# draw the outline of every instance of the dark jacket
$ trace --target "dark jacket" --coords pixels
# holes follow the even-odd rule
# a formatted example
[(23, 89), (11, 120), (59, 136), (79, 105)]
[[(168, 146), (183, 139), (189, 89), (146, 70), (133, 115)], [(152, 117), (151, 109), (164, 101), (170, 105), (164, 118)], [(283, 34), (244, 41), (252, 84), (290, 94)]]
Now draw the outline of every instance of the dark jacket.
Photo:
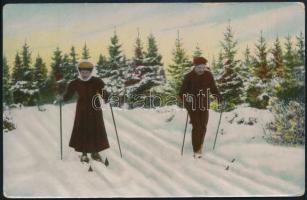
[(188, 94), (192, 95), (194, 100), (193, 99), (194, 104), (193, 107), (195, 106), (198, 111), (202, 107), (204, 107), (208, 109), (210, 108), (208, 107), (210, 103), (207, 91), (209, 88), (209, 94), (212, 95), (212, 94), (220, 100), (221, 100), (221, 96), (216, 86), (215, 81), (212, 74), (209, 70), (205, 70), (205, 71), (202, 75), (198, 75), (193, 69), (192, 71), (185, 75), (184, 78), (179, 94), (180, 99), (184, 102), (184, 106), (188, 109), (191, 109), (191, 103), (187, 102), (185, 97), (184, 99), (184, 93), (186, 97)]
[[(74, 93), (78, 93), (78, 98), (76, 108), (75, 118), (71, 138), (68, 146), (75, 148), (76, 151), (81, 152), (98, 152), (105, 149), (109, 148), (109, 144), (104, 123), (103, 119), (102, 110), (95, 110), (92, 104), (92, 99), (97, 93), (102, 94), (102, 90), (105, 84), (102, 80), (96, 77), (92, 77), (87, 81), (83, 81), (78, 78), (70, 82), (67, 88), (66, 92), (63, 97), (64, 101), (68, 100), (72, 97)], [(98, 99), (96, 99), (95, 103), (97, 107), (100, 107), (100, 103)]]

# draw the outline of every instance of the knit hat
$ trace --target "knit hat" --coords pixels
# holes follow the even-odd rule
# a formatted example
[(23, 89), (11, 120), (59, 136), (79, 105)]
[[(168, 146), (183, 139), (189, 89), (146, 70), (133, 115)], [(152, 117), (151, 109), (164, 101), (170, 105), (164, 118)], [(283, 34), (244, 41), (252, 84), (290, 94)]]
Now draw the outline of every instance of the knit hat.
[(196, 65), (205, 64), (208, 62), (206, 58), (202, 57), (194, 57), (193, 59), (193, 63), (196, 67)]
[(91, 62), (87, 61), (81, 61), (79, 62), (77, 68), (78, 66), (79, 72), (81, 70), (85, 70), (92, 71), (94, 67), (94, 66)]

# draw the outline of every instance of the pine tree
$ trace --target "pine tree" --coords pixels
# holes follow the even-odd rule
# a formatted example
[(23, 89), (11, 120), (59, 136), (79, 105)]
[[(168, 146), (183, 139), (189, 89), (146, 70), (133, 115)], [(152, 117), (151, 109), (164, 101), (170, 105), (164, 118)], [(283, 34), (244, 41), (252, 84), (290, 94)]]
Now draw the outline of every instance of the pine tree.
[(31, 63), (31, 53), (29, 49), (29, 47), (26, 42), (22, 48), (22, 63), (24, 75), (23, 80), (28, 81), (32, 81), (32, 76), (31, 72), (32, 74)]
[(217, 62), (214, 55), (212, 57), (212, 62), (211, 66), (213, 75), (216, 76), (217, 75), (216, 71), (217, 67)]
[(244, 63), (246, 66), (250, 66), (251, 64), (251, 53), (249, 47), (247, 46), (244, 53)]
[(72, 80), (78, 77), (78, 73), (76, 67), (76, 63), (75, 65), (72, 63), (76, 62), (74, 61), (71, 59), (70, 59), (69, 55), (65, 53), (62, 58), (60, 68), (66, 83), (67, 83)]
[(266, 82), (271, 79), (271, 71), (268, 64), (267, 57), (268, 52), (267, 47), (267, 45), (264, 37), (263, 36), (262, 32), (261, 30), (259, 41), (258, 39), (258, 44), (254, 45), (256, 46), (256, 57), (253, 61), (253, 71), (254, 75), (263, 81)]
[(17, 54), (15, 58), (15, 65), (13, 71), (12, 81), (12, 85), (11, 89), (13, 96), (13, 101), (16, 103), (20, 103), (24, 105), (34, 105), (36, 96), (38, 92), (36, 82), (32, 80), (34, 79), (33, 74), (33, 70), (34, 70), (31, 66), (31, 53), (29, 49), (29, 47), (26, 42), (22, 48), (21, 54), (22, 56), (21, 58), (17, 52)]
[(224, 39), (225, 40), (221, 41), (221, 45), (223, 49), (223, 57), (231, 62), (232, 64), (235, 60), (235, 56), (237, 52), (236, 48), (237, 44), (237, 40), (234, 39), (234, 34), (229, 20), (229, 23), (227, 27), (226, 26), (226, 31), (224, 33)]
[[(153, 35), (150, 35), (148, 39), (148, 52), (143, 52), (146, 54), (146, 58), (142, 59), (143, 55), (139, 37), (136, 41), (135, 50), (135, 55), (131, 64), (129, 64), (129, 70), (127, 74), (126, 81), (126, 90), (128, 99), (128, 103), (130, 107), (135, 107), (140, 105), (134, 105), (133, 99), (138, 95), (148, 95), (153, 88), (162, 84), (165, 82), (165, 77), (163, 67), (161, 64), (162, 57), (158, 54), (158, 49), (154, 39)], [(150, 105), (150, 101), (145, 101), (145, 105)], [(149, 57), (153, 55), (155, 57)]]
[(284, 56), (284, 61), (286, 69), (286, 78), (291, 78), (292, 74), (293, 71), (296, 63), (295, 62), (295, 54), (293, 48), (293, 46), (290, 35), (289, 35), (284, 39), (286, 40), (285, 45), (286, 50)]
[(111, 43), (108, 49), (109, 53), (108, 64), (109, 66), (106, 72), (103, 76), (105, 80), (106, 85), (106, 89), (108, 93), (119, 95), (121, 97), (123, 97), (124, 93), (123, 89), (124, 87), (125, 78), (127, 69), (126, 61), (126, 57), (123, 54), (121, 50), (121, 45), (119, 44), (119, 40), (115, 30), (114, 35), (110, 38)]
[(252, 75), (253, 75), (250, 81), (249, 86), (247, 90), (247, 102), (253, 107), (260, 108), (264, 108), (268, 105), (271, 92), (270, 82), (272, 76), (272, 72), (268, 63), (267, 56), (268, 53), (267, 46), (265, 39), (263, 36), (262, 31), (260, 33), (260, 37), (257, 44), (255, 45), (256, 47), (256, 56), (252, 58)]
[(305, 83), (304, 85), (305, 77), (305, 73), (304, 66), (300, 66), (300, 64), (298, 61), (295, 50), (294, 51), (293, 46), (290, 35), (289, 35), (284, 39), (286, 39), (285, 46), (285, 53), (283, 57), (284, 67), (285, 67), (284, 74), (284, 79), (279, 83), (274, 86), (274, 94), (280, 99), (281, 99), (286, 102), (293, 100), (300, 102), (304, 102), (305, 100)]
[(55, 51), (53, 53), (52, 61), (51, 66), (51, 70), (52, 76), (55, 76), (55, 74), (60, 73), (61, 73), (61, 67), (63, 56), (62, 57), (62, 52), (59, 48), (58, 46)]
[(14, 66), (12, 76), (12, 82), (14, 85), (17, 81), (21, 81), (23, 78), (22, 74), (23, 74), (22, 62), (18, 52), (17, 51), (15, 58)]
[(34, 67), (34, 80), (38, 82), (37, 86), (40, 92), (44, 87), (45, 89), (46, 84), (47, 74), (47, 68), (45, 64), (40, 56), (41, 55), (38, 55), (35, 62)]
[(47, 69), (45, 64), (40, 56), (41, 55), (38, 55), (35, 62), (34, 67), (34, 80), (36, 83), (36, 88), (38, 91), (36, 99), (37, 100), (37, 104), (40, 105), (42, 102), (42, 96), (44, 96), (44, 92), (43, 92), (46, 88), (47, 73)]
[(201, 49), (200, 48), (198, 44), (197, 44), (195, 49), (193, 53), (193, 56), (196, 57), (202, 56), (202, 54), (203, 54)]
[(280, 43), (279, 38), (277, 35), (275, 42), (274, 41), (274, 46), (271, 52), (272, 52), (273, 56), (272, 63), (273, 61), (273, 75), (274, 77), (278, 77), (282, 78), (284, 75), (284, 71), (283, 56), (281, 44)]
[(85, 60), (90, 58), (89, 51), (89, 49), (87, 47), (86, 42), (83, 48), (82, 55), (82, 59), (84, 59)]
[(144, 55), (143, 48), (139, 34), (139, 30), (138, 32), (138, 35), (136, 41), (134, 52), (134, 54), (133, 63), (135, 67), (145, 64), (143, 63)]
[(223, 67), (223, 54), (221, 50), (218, 54), (218, 58), (214, 67), (212, 67), (212, 71), (214, 75), (215, 76), (219, 77), (222, 73)]
[(101, 54), (100, 53), (99, 57), (96, 67), (97, 72), (97, 76), (101, 78), (104, 78), (108, 71), (110, 71), (110, 69), (108, 68), (110, 68), (107, 62), (107, 58)]
[(3, 62), (3, 93), (2, 100), (6, 105), (10, 105), (12, 103), (12, 99), (10, 90), (11, 84), (11, 79), (9, 71), (9, 66), (8, 66), (6, 57), (4, 55)]
[(184, 75), (191, 70), (192, 63), (189, 59), (183, 47), (183, 45), (179, 36), (179, 31), (178, 34), (177, 38), (175, 42), (175, 48), (172, 53), (173, 57), (173, 64), (169, 65), (168, 70), (168, 71), (170, 78), (170, 86), (172, 87), (174, 94), (178, 93), (183, 80)]
[(158, 52), (158, 49), (155, 38), (153, 34), (150, 34), (148, 38), (148, 43), (146, 52), (144, 54), (144, 65), (149, 66), (159, 65), (162, 66), (163, 64), (161, 63), (162, 57)]
[(297, 52), (300, 66), (301, 65), (305, 65), (305, 41), (304, 36), (302, 32), (299, 32), (301, 33), (297, 36), (296, 37), (297, 41), (296, 45), (298, 49)]
[(78, 62), (77, 63), (78, 57), (77, 58), (78, 55), (75, 50), (75, 47), (73, 46), (71, 47), (70, 56), (71, 64), (74, 66), (76, 66)]
[(66, 76), (66, 80), (72, 80), (78, 77), (77, 65), (78, 63), (78, 57), (74, 46), (72, 46), (71, 49), (68, 60), (68, 65), (66, 67), (65, 72)]
[(223, 63), (222, 74), (217, 80), (217, 85), (223, 98), (223, 101), (227, 102), (225, 110), (230, 110), (234, 108), (238, 104), (242, 102), (243, 82), (241, 78), (238, 73), (239, 69), (238, 63), (239, 61), (235, 59), (236, 53), (237, 40), (234, 39), (234, 35), (231, 27), (229, 23), (224, 34), (224, 38), (221, 42), (222, 50), (222, 56), (224, 60), (227, 60), (227, 64)]
[(47, 98), (53, 101), (54, 97), (58, 94), (59, 91), (57, 91), (58, 87), (57, 79), (58, 80), (62, 80), (64, 77), (62, 69), (62, 61), (63, 57), (62, 52), (58, 46), (53, 53), (51, 65), (51, 70), (47, 80), (46, 87), (46, 91), (48, 91), (47, 95), (46, 93)]
[(243, 54), (244, 56), (244, 60), (239, 64), (241, 65), (240, 68), (239, 73), (241, 76), (242, 80), (244, 84), (244, 90), (245, 92), (250, 83), (249, 82), (251, 74), (251, 59), (250, 50), (248, 46), (247, 46)]

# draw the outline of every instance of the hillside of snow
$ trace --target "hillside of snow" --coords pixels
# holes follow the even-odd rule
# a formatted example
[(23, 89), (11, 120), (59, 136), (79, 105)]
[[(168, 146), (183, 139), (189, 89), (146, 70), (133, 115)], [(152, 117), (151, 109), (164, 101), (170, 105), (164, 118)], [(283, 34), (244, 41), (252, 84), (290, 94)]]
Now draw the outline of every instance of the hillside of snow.
[[(46, 112), (38, 111), (37, 107), (16, 108), (10, 111), (17, 128), (9, 133), (3, 133), (4, 179), (3, 186), (4, 194), (9, 197), (176, 197), (199, 196), (295, 196), (304, 194), (305, 182), (305, 152), (304, 147), (289, 147), (270, 144), (264, 140), (263, 124), (273, 118), (269, 111), (245, 107), (241, 107), (231, 112), (223, 113), (222, 122), (214, 152), (212, 149), (219, 117), (219, 113), (210, 110), (208, 127), (204, 147), (204, 154), (202, 159), (194, 159), (192, 155), (191, 134), (191, 125), (188, 126), (183, 157), (180, 155), (186, 116), (186, 111), (172, 107), (155, 110), (145, 110), (139, 109), (129, 110), (113, 109), (117, 125), (123, 158), (120, 157), (117, 142), (110, 111), (107, 107), (103, 112), (106, 127), (111, 148), (100, 153), (103, 158), (107, 157), (110, 163), (108, 167), (94, 161), (91, 164), (94, 172), (88, 172), (88, 166), (79, 162), (78, 153), (68, 146), (74, 119), (76, 103), (63, 105), (63, 160), (60, 159), (59, 107), (55, 105), (45, 105)], [(256, 118), (257, 122), (253, 125), (236, 123), (242, 119), (246, 121), (250, 117)]]

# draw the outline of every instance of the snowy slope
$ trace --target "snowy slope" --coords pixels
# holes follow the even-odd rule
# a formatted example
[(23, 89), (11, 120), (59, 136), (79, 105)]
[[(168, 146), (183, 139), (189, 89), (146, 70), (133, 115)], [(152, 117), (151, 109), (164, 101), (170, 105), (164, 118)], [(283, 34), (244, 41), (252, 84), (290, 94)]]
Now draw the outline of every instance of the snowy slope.
[[(268, 111), (241, 107), (230, 113), (223, 113), (221, 129), (223, 134), (219, 134), (216, 149), (212, 150), (219, 114), (211, 111), (204, 147), (204, 158), (198, 160), (192, 159), (191, 132), (191, 124), (188, 127), (183, 158), (180, 154), (186, 115), (186, 111), (169, 107), (159, 110), (126, 110), (114, 109), (123, 155), (123, 159), (120, 158), (110, 110), (105, 108), (104, 115), (106, 127), (111, 148), (100, 153), (103, 157), (107, 156), (110, 163), (108, 168), (98, 163), (92, 163), (94, 172), (88, 172), (87, 167), (79, 162), (78, 154), (68, 146), (74, 118), (75, 103), (63, 106), (63, 161), (60, 160), (59, 119), (59, 108), (54, 105), (45, 105), (46, 111), (41, 113), (36, 107), (28, 107), (21, 109), (12, 109), (12, 117), (18, 128), (14, 131), (4, 134), (4, 191), (7, 196), (22, 197), (130, 197), (145, 196), (149, 197), (192, 196), (223, 196), (300, 195), (304, 194), (305, 160), (305, 154), (304, 147), (283, 147), (266, 143), (262, 137), (264, 133), (261, 124), (273, 118)], [(252, 117), (258, 118), (258, 122), (253, 126), (236, 123), (236, 119)], [(227, 122), (233, 117), (235, 112), (239, 114), (232, 124)], [(173, 114), (174, 118), (170, 122), (166, 122)]]

